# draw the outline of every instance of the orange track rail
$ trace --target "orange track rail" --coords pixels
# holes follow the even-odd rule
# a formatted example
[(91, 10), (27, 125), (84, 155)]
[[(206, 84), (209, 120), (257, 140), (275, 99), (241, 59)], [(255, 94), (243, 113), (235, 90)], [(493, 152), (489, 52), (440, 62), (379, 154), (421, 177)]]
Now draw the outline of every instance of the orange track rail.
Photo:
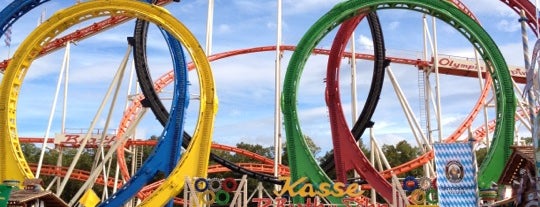
[[(439, 73), (444, 74), (465, 77), (477, 77), (477, 72), (474, 70), (466, 70), (458, 69), (450, 67), (439, 66)], [(391, 62), (401, 64), (411, 65), (416, 66), (419, 68), (426, 67), (432, 65), (433, 63), (432, 61), (428, 61), (416, 59), (412, 59), (393, 57), (387, 57)], [(264, 47), (258, 47), (231, 51), (218, 54), (218, 55), (231, 56), (235, 55), (252, 53), (256, 52), (269, 51), (268, 48), (273, 48), (274, 51), (276, 46), (268, 46)], [(515, 82), (525, 84), (526, 80), (525, 76), (512, 73), (512, 77)], [(373, 60), (374, 56), (369, 54), (365, 54), (355, 53), (355, 59)], [(314, 49), (313, 54), (321, 54), (328, 55), (331, 51), (324, 49)], [(295, 46), (289, 45), (283, 45), (280, 47), (281, 51), (294, 51)], [(5, 60), (2, 62), (0, 62), (0, 71), (4, 71), (8, 64), (10, 60)], [(345, 52), (344, 57), (350, 57), (353, 55), (349, 52)], [(486, 77), (486, 71), (482, 71), (482, 77)], [(53, 48), (57, 49), (63, 45), (59, 44)], [(45, 47), (53, 47), (48, 45)]]
[[(244, 149), (238, 148), (231, 146), (214, 143), (212, 145), (212, 149), (225, 151), (232, 152), (252, 158), (266, 164), (273, 164), (273, 160), (269, 158), (260, 155)], [(125, 145), (130, 146), (155, 146), (158, 141), (152, 140), (128, 140)], [(22, 143), (43, 143), (44, 138), (36, 138), (22, 137), (18, 139)], [(77, 147), (79, 146), (70, 144), (68, 145), (60, 145), (66, 147)], [(86, 148), (96, 148), (99, 146), (93, 145), (87, 145)], [(55, 141), (49, 139), (47, 143), (52, 143)], [(281, 166), (284, 167), (286, 166)]]
[[(273, 164), (247, 163), (236, 163), (240, 166), (257, 172), (271, 174), (273, 173)], [(53, 165), (42, 165), (41, 171), (42, 175), (51, 176), (56, 176), (65, 177), (68, 167), (60, 167)], [(80, 181), (86, 181), (90, 176), (90, 172), (88, 171), (75, 169), (69, 179)], [(208, 170), (209, 174), (222, 173), (227, 172), (231, 170), (218, 164), (209, 166)], [(279, 170), (282, 175), (289, 175), (289, 168), (283, 165)], [(104, 185), (104, 180), (101, 174), (96, 180), (96, 184), (100, 185)], [(107, 187), (114, 187), (114, 178), (108, 177)], [(34, 173), (37, 169), (37, 164), (31, 162), (29, 166)], [(116, 182), (119, 188), (123, 183), (120, 181)], [(161, 183), (161, 182), (154, 184), (156, 185)], [(147, 186), (145, 189), (149, 187)]]
[[(59, 167), (52, 165), (42, 165), (41, 174), (47, 176), (56, 176), (65, 177), (68, 167)], [(273, 174), (273, 164), (240, 163), (238, 163), (239, 166), (258, 172), (262, 173)], [(71, 175), (69, 179), (85, 182), (90, 176), (90, 172), (82, 170), (75, 169)], [(146, 186), (141, 190), (140, 194), (144, 197), (149, 196), (151, 192), (161, 185), (164, 180), (160, 180)], [(227, 172), (230, 171), (229, 169), (220, 165), (211, 165), (208, 169), (208, 173), (210, 174)], [(280, 174), (284, 175), (288, 175), (289, 171), (288, 167), (284, 166), (279, 168)], [(104, 186), (104, 178), (100, 175), (96, 180), (96, 184)], [(108, 187), (114, 187), (114, 178), (109, 178), (107, 184)], [(29, 165), (32, 171), (36, 172), (37, 168), (37, 164), (31, 162)], [(183, 200), (181, 199), (175, 198), (175, 204), (182, 204)], [(121, 187), (123, 183), (120, 181), (117, 182), (117, 187)]]

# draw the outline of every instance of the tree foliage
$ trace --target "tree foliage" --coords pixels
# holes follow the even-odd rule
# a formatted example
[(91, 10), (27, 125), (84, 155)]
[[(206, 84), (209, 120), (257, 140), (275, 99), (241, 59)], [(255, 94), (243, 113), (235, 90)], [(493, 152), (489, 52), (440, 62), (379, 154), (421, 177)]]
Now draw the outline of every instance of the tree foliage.
[[(37, 145), (24, 143), (20, 145), (28, 163), (38, 163), (40, 155), (41, 149), (36, 146)], [(90, 171), (94, 157), (95, 152), (90, 149), (85, 149), (81, 155), (81, 156), (75, 167), (77, 169), (83, 170)], [(71, 199), (81, 187), (83, 183), (80, 181), (70, 180), (65, 187), (61, 196), (62, 199), (66, 201), (70, 201)], [(43, 162), (44, 165), (56, 165), (58, 158), (60, 154), (60, 151), (55, 149), (56, 150), (47, 150), (44, 155)], [(69, 166), (71, 163), (77, 151), (76, 149), (67, 148), (62, 150), (62, 166)], [(53, 180), (54, 176), (49, 176), (41, 175), (40, 178), (42, 178), (45, 184), (47, 185)], [(102, 187), (96, 187), (93, 189), (97, 192), (102, 192)], [(56, 192), (56, 185), (51, 186), (51, 191)], [(48, 186), (44, 186), (45, 189)]]
[[(320, 153), (321, 149), (320, 147), (316, 145), (316, 144), (310, 136), (304, 135), (304, 139), (306, 142), (307, 146), (312, 154), (316, 160), (319, 160), (321, 158), (317, 155)], [(288, 165), (288, 154), (286, 146), (286, 143), (284, 143), (282, 158), (282, 162), (284, 165)]]
[(477, 166), (480, 166), (484, 160), (488, 152), (488, 150), (485, 146), (484, 148), (481, 148), (475, 151), (476, 155)]
[[(263, 164), (263, 162), (240, 154), (212, 149), (212, 153), (213, 153), (221, 157), (234, 163), (256, 163)], [(237, 148), (246, 150), (261, 156), (271, 159), (273, 159), (273, 147), (265, 147), (261, 145), (257, 144), (252, 144), (241, 142), (236, 145)], [(243, 176), (233, 172), (227, 172), (225, 173), (215, 174), (209, 175), (212, 177), (225, 178), (229, 177), (240, 178)], [(248, 179), (248, 189), (255, 189), (257, 186), (259, 181), (252, 179)], [(264, 186), (269, 192), (273, 185), (265, 182)], [(210, 161), (210, 165), (218, 164), (213, 161)]]
[[(402, 140), (395, 145), (383, 145), (382, 150), (388, 161), (390, 165), (394, 167), (414, 159), (421, 155), (419, 147), (414, 147), (409, 144), (406, 140)], [(407, 173), (410, 175), (419, 177), (423, 175), (423, 169), (419, 168)]]

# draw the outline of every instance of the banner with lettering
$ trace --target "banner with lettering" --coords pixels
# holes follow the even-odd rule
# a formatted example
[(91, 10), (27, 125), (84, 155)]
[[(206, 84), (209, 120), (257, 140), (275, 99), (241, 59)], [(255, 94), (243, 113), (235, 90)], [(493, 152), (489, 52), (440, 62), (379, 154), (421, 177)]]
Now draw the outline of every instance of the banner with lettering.
[[(54, 144), (58, 144), (69, 145), (73, 146), (77, 146), (82, 143), (87, 134), (66, 134), (60, 133), (62, 134), (55, 134)], [(96, 134), (92, 133), (89, 138), (87, 142), (87, 145), (92, 146), (92, 145), (96, 146), (100, 144), (101, 140), (102, 134)], [(116, 140), (116, 135), (114, 134), (106, 134), (103, 140), (103, 145), (106, 147), (110, 147)]]
[(444, 207), (474, 207), (478, 206), (477, 180), (476, 175), (475, 157), (473, 151), (472, 144), (468, 143), (434, 143), (435, 160), (437, 177), (437, 185), (439, 202), (439, 206)]

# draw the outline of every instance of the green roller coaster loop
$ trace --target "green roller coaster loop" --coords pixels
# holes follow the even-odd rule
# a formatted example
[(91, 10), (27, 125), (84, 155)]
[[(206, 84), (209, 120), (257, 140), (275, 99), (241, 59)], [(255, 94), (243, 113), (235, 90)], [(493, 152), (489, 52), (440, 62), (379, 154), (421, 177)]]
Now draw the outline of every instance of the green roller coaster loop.
[[(478, 176), (479, 188), (489, 188), (492, 181), (497, 181), (510, 154), (510, 146), (513, 142), (515, 102), (511, 79), (505, 60), (495, 43), (483, 28), (471, 18), (447, 1), (403, 0), (351, 0), (338, 4), (311, 26), (297, 45), (297, 47), (290, 60), (285, 77), (282, 95), (282, 108), (284, 116), (284, 121), (292, 182), (302, 177), (308, 177), (311, 183), (331, 182), (327, 175), (322, 171), (309, 151), (300, 128), (297, 112), (297, 89), (304, 66), (312, 51), (319, 41), (333, 29), (347, 19), (362, 13), (366, 14), (374, 10), (389, 9), (404, 9), (416, 11), (434, 16), (455, 28), (467, 38), (478, 51), (487, 64), (491, 66), (488, 70), (493, 80), (496, 100), (496, 124), (492, 144), (487, 156), (480, 168)], [(301, 202), (297, 197), (294, 202)], [(389, 189), (375, 189), (379, 191)], [(338, 199), (331, 199), (332, 203)]]

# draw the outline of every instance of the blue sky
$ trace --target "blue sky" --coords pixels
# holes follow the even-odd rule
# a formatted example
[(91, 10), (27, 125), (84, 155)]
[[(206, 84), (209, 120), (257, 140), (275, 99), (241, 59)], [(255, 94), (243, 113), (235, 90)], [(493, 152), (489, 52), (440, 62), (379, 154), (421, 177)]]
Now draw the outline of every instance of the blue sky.
[[(214, 142), (232, 145), (241, 141), (268, 146), (273, 144), (274, 74), (275, 52), (268, 52), (234, 57), (211, 63), (220, 104), (215, 124)], [(131, 36), (134, 23), (130, 21), (72, 46), (70, 67), (67, 128), (87, 128), (126, 50), (126, 36)], [(224, 1), (215, 1), (212, 54), (243, 48), (274, 45), (276, 41), (276, 2), (246, 0)], [(57, 78), (64, 51), (60, 50), (34, 62), (24, 82), (18, 105), (18, 128), (20, 136), (44, 136)], [(298, 94), (299, 115), (303, 132), (314, 139), (317, 144), (323, 148), (323, 152), (331, 148), (330, 130), (324, 98), (326, 56), (317, 55), (310, 58), (302, 77)], [(517, 15), (502, 2), (491, 0), (463, 0), (465, 4), (474, 12), (486, 30), (496, 42), (509, 64), (522, 66), (523, 62), (520, 28)], [(384, 10), (379, 12), (384, 34), (388, 56), (420, 58), (422, 49), (422, 17), (420, 13), (402, 10)], [(443, 137), (453, 131), (469, 112), (476, 101), (480, 91), (477, 79), (442, 75), (441, 82), (443, 125)], [(295, 45), (313, 23), (339, 1), (333, 0), (283, 0), (283, 44)], [(392, 144), (404, 139), (415, 143), (387, 77), (379, 105), (373, 119), (375, 123), (375, 135), (381, 144)], [(206, 27), (207, 2), (203, 0), (185, 1), (172, 3), (165, 7), (191, 30), (204, 48)], [(57, 10), (73, 4), (76, 1), (53, 1), (43, 5), (22, 18), (13, 27), (12, 48), (0, 47), (0, 57), (4, 59), (11, 54), (24, 38), (37, 24), (39, 15), (43, 10), (48, 18)], [(465, 57), (474, 57), (473, 48), (458, 32), (441, 21), (437, 21), (439, 53)], [(157, 78), (172, 68), (168, 51), (161, 36), (155, 27), (150, 27), (148, 55), (153, 77)], [(412, 66), (393, 64), (392, 68), (413, 109), (418, 112), (418, 95), (417, 70)], [(372, 62), (364, 60), (357, 60), (359, 112), (366, 97), (371, 78)], [(342, 101), (350, 124), (350, 67), (347, 60), (343, 60), (341, 77)], [(161, 134), (163, 129), (150, 113), (137, 128), (137, 138), (144, 138)], [(367, 23), (363, 21), (355, 33), (356, 51), (370, 54), (371, 42)], [(198, 101), (190, 101), (189, 111), (186, 117), (186, 131), (193, 131), (198, 109)], [(111, 128), (116, 128), (120, 119), (127, 93), (127, 80), (121, 93), (120, 104), (111, 123)], [(192, 83), (190, 93), (197, 94), (197, 82), (195, 72), (190, 72), (190, 79)], [(333, 38), (332, 32), (318, 47), (329, 49)], [(60, 126), (58, 105), (52, 132), (58, 132)], [(282, 62), (283, 74), (287, 66), (291, 52), (285, 52)], [(536, 38), (529, 30), (529, 37), (531, 48)], [(106, 114), (100, 117), (99, 127), (104, 127)], [(0, 7), (5, 7), (10, 1), (0, 0)], [(472, 128), (480, 127), (482, 120), (478, 119)], [(74, 27), (79, 29), (88, 22)], [(166, 91), (164, 97), (171, 97)], [(530, 136), (525, 133), (519, 136)]]

